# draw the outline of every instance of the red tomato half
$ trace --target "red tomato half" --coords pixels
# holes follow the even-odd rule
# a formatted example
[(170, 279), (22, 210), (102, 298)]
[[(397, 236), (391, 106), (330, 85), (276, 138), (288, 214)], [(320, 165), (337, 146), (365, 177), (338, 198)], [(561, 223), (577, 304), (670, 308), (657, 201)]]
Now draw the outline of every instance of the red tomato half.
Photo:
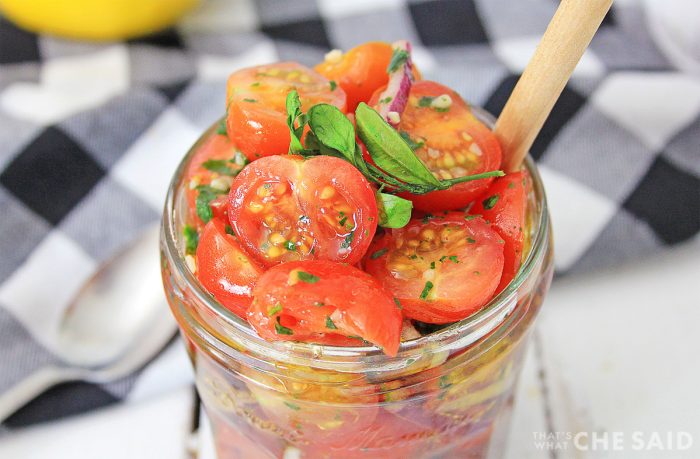
[(230, 76), (227, 83), (227, 128), (229, 136), (242, 152), (252, 159), (264, 156), (288, 153), (290, 136), (286, 120), (286, 97), (291, 90), (297, 89), (304, 113), (312, 106), (319, 103), (326, 103), (334, 105), (344, 111), (346, 107), (346, 95), (341, 88), (332, 88), (328, 80), (311, 69), (294, 62), (283, 62), (238, 70)]
[[(447, 87), (431, 81), (418, 81), (412, 86), (407, 106), (401, 115), (401, 120), (397, 129), (404, 132), (420, 146), (414, 151), (438, 179), (448, 179), (481, 173), (499, 169), (501, 162), (501, 149), (497, 138), (485, 125), (475, 118), (465, 101), (454, 91)], [(455, 185), (447, 190), (433, 192), (421, 195), (403, 194), (406, 198), (412, 200), (416, 209), (426, 211), (456, 210), (464, 207), (485, 191), (493, 179), (489, 178)], [(441, 95), (448, 95), (452, 102), (448, 109), (436, 108), (430, 104)], [(369, 105), (377, 104), (378, 93), (376, 93)]]
[(413, 220), (404, 228), (387, 232), (373, 243), (365, 260), (365, 270), (376, 278), (394, 296), (400, 300), (405, 316), (427, 323), (446, 323), (460, 320), (474, 313), (490, 300), (499, 282), (503, 268), (503, 240), (480, 218), (466, 220), (463, 213), (454, 213), (422, 220)]
[[(215, 178), (226, 177), (225, 173), (219, 173), (229, 171), (233, 174), (240, 170), (247, 163), (247, 158), (238, 151), (225, 134), (218, 134), (214, 133), (204, 141), (200, 148), (196, 151), (189, 163), (185, 174), (186, 192), (188, 204), (192, 220), (198, 228), (204, 225), (202, 221), (196, 214), (196, 198), (200, 191), (197, 187), (210, 185)], [(217, 203), (211, 203), (215, 215), (222, 215), (225, 209)], [(224, 166), (218, 168), (214, 166)]]
[[(347, 111), (354, 113), (355, 109), (360, 102), (368, 102), (375, 90), (387, 84), (388, 80), (387, 70), (393, 53), (393, 47), (387, 42), (367, 42), (351, 49), (335, 60), (329, 56), (326, 60), (315, 67), (316, 71), (330, 80), (334, 81), (347, 93)], [(414, 77), (420, 80), (420, 74), (414, 66)]]
[(340, 335), (347, 337), (358, 337), (379, 346), (389, 355), (395, 355), (400, 343), (402, 316), (392, 297), (367, 273), (348, 265), (322, 260), (283, 263), (268, 270), (259, 280), (253, 292), (254, 300), (248, 312), (248, 320), (262, 337), (269, 340), (289, 340), (302, 341), (313, 340), (315, 334)]
[(255, 283), (263, 271), (256, 261), (251, 259), (241, 247), (234, 236), (226, 233), (224, 220), (213, 219), (205, 226), (200, 235), (196, 255), (197, 266), (196, 273), (197, 277), (204, 287), (224, 306), (244, 319), (246, 312), (252, 300), (252, 290)]
[(504, 240), (504, 268), (503, 275), (496, 291), (501, 291), (514, 277), (520, 266), (522, 257), (527, 205), (527, 197), (529, 189), (529, 179), (526, 173), (521, 171), (509, 174), (503, 177), (497, 178), (484, 194), (478, 199), (470, 210), (470, 214), (482, 216), (486, 221), (490, 222), (492, 226)]
[(229, 219), (235, 232), (240, 238), (243, 245), (264, 264), (268, 266), (287, 261), (309, 259), (323, 259), (354, 264), (362, 259), (375, 233), (377, 224), (377, 209), (373, 188), (359, 171), (347, 162), (338, 158), (326, 156), (319, 156), (304, 160), (299, 156), (286, 155), (262, 158), (248, 165), (235, 179), (229, 195)]

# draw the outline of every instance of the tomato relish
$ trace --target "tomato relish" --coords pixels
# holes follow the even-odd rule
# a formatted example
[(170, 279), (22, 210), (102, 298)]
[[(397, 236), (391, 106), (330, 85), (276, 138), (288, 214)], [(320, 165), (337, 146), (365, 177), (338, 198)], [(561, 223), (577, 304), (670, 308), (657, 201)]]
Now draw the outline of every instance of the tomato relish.
[[(215, 330), (209, 338), (223, 340), (241, 355), (232, 359), (211, 351), (191, 325), (199, 319), (222, 328), (205, 309), (185, 320), (180, 316), (195, 304), (173, 307), (197, 370), (197, 385), (212, 422), (219, 458), (366, 458), (498, 457), (492, 445), (500, 441), (528, 333), (551, 277), (551, 261), (542, 256), (535, 270), (536, 281), (521, 284), (517, 304), (503, 327), (487, 330), (472, 342), (450, 348), (428, 345), (404, 360), (402, 343), (423, 338), (479, 312), (515, 278), (529, 250), (535, 195), (527, 169), (504, 175), (499, 141), (460, 95), (445, 85), (423, 79), (411, 59), (411, 44), (368, 42), (344, 53), (336, 49), (312, 69), (294, 62), (274, 63), (238, 70), (228, 78), (224, 118), (199, 141), (183, 170), (181, 199), (187, 212), (180, 231), (186, 267), (219, 304), (248, 323), (260, 339), (285, 346), (297, 342), (329, 346), (341, 353), (376, 345), (382, 371), (370, 361), (337, 369), (296, 364), (243, 346), (223, 328)], [(167, 292), (176, 291), (172, 275), (163, 275)], [(178, 305), (178, 295), (169, 295), (170, 304)], [(402, 364), (382, 366), (394, 358)]]
[[(405, 42), (402, 48), (383, 43), (367, 43), (344, 54), (334, 50), (314, 70), (290, 61), (237, 70), (228, 79), (223, 123), (193, 156), (186, 173), (191, 222), (186, 228), (188, 264), (204, 287), (223, 305), (249, 322), (259, 334), (269, 340), (288, 340), (352, 346), (374, 343), (392, 356), (397, 351), (402, 330), (419, 323), (444, 324), (461, 320), (478, 311), (515, 276), (522, 259), (528, 189), (525, 173), (500, 174), (501, 150), (495, 135), (473, 113), (469, 105), (453, 90), (437, 82), (422, 80), (410, 59), (410, 45)], [(288, 270), (292, 273), (286, 283), (280, 280)]]

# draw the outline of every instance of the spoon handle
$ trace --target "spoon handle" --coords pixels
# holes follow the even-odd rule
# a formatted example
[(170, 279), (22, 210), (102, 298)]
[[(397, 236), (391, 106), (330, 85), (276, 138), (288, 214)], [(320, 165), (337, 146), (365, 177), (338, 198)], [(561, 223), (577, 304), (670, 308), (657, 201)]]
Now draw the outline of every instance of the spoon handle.
[(508, 172), (518, 171), (526, 155), (563, 89), (614, 0), (562, 0), (547, 28), (534, 54), (516, 85), (496, 123), (495, 130), (504, 152), (504, 169)]
[(49, 388), (60, 383), (80, 379), (81, 372), (66, 368), (50, 366), (38, 370), (19, 381), (12, 387), (8, 390), (4, 391), (0, 396), (0, 423), (6, 419), (29, 402)]

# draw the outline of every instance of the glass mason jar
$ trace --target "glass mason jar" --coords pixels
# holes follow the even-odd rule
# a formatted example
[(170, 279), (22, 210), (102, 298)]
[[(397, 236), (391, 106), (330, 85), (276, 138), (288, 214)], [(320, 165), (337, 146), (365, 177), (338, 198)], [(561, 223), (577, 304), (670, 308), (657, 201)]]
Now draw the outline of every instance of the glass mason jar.
[[(211, 422), (219, 459), (296, 458), (492, 458), (502, 457), (517, 379), (522, 366), (526, 344), (551, 279), (553, 269), (549, 219), (544, 191), (535, 165), (529, 157), (525, 163), (533, 182), (526, 235), (530, 248), (518, 274), (511, 284), (476, 314), (423, 337), (402, 343), (396, 357), (389, 357), (376, 347), (337, 347), (284, 341), (268, 342), (259, 337), (247, 323), (218, 303), (197, 281), (184, 260), (183, 230), (187, 217), (183, 172), (190, 158), (208, 136), (216, 135), (213, 125), (192, 148), (176, 172), (166, 200), (161, 233), (162, 274), (167, 297), (187, 347), (195, 371), (197, 387)], [(488, 124), (494, 124), (490, 116), (477, 109), (477, 115)]]

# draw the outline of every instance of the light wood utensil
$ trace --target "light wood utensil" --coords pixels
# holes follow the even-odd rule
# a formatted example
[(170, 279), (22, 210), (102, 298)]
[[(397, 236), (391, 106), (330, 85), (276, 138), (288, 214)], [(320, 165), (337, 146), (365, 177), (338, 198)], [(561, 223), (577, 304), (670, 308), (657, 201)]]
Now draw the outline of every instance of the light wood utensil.
[(496, 123), (495, 132), (503, 148), (504, 160), (504, 171), (509, 172), (519, 170), (526, 155), (579, 61), (612, 4), (612, 0), (562, 0), (547, 28), (534, 54), (516, 85)]

